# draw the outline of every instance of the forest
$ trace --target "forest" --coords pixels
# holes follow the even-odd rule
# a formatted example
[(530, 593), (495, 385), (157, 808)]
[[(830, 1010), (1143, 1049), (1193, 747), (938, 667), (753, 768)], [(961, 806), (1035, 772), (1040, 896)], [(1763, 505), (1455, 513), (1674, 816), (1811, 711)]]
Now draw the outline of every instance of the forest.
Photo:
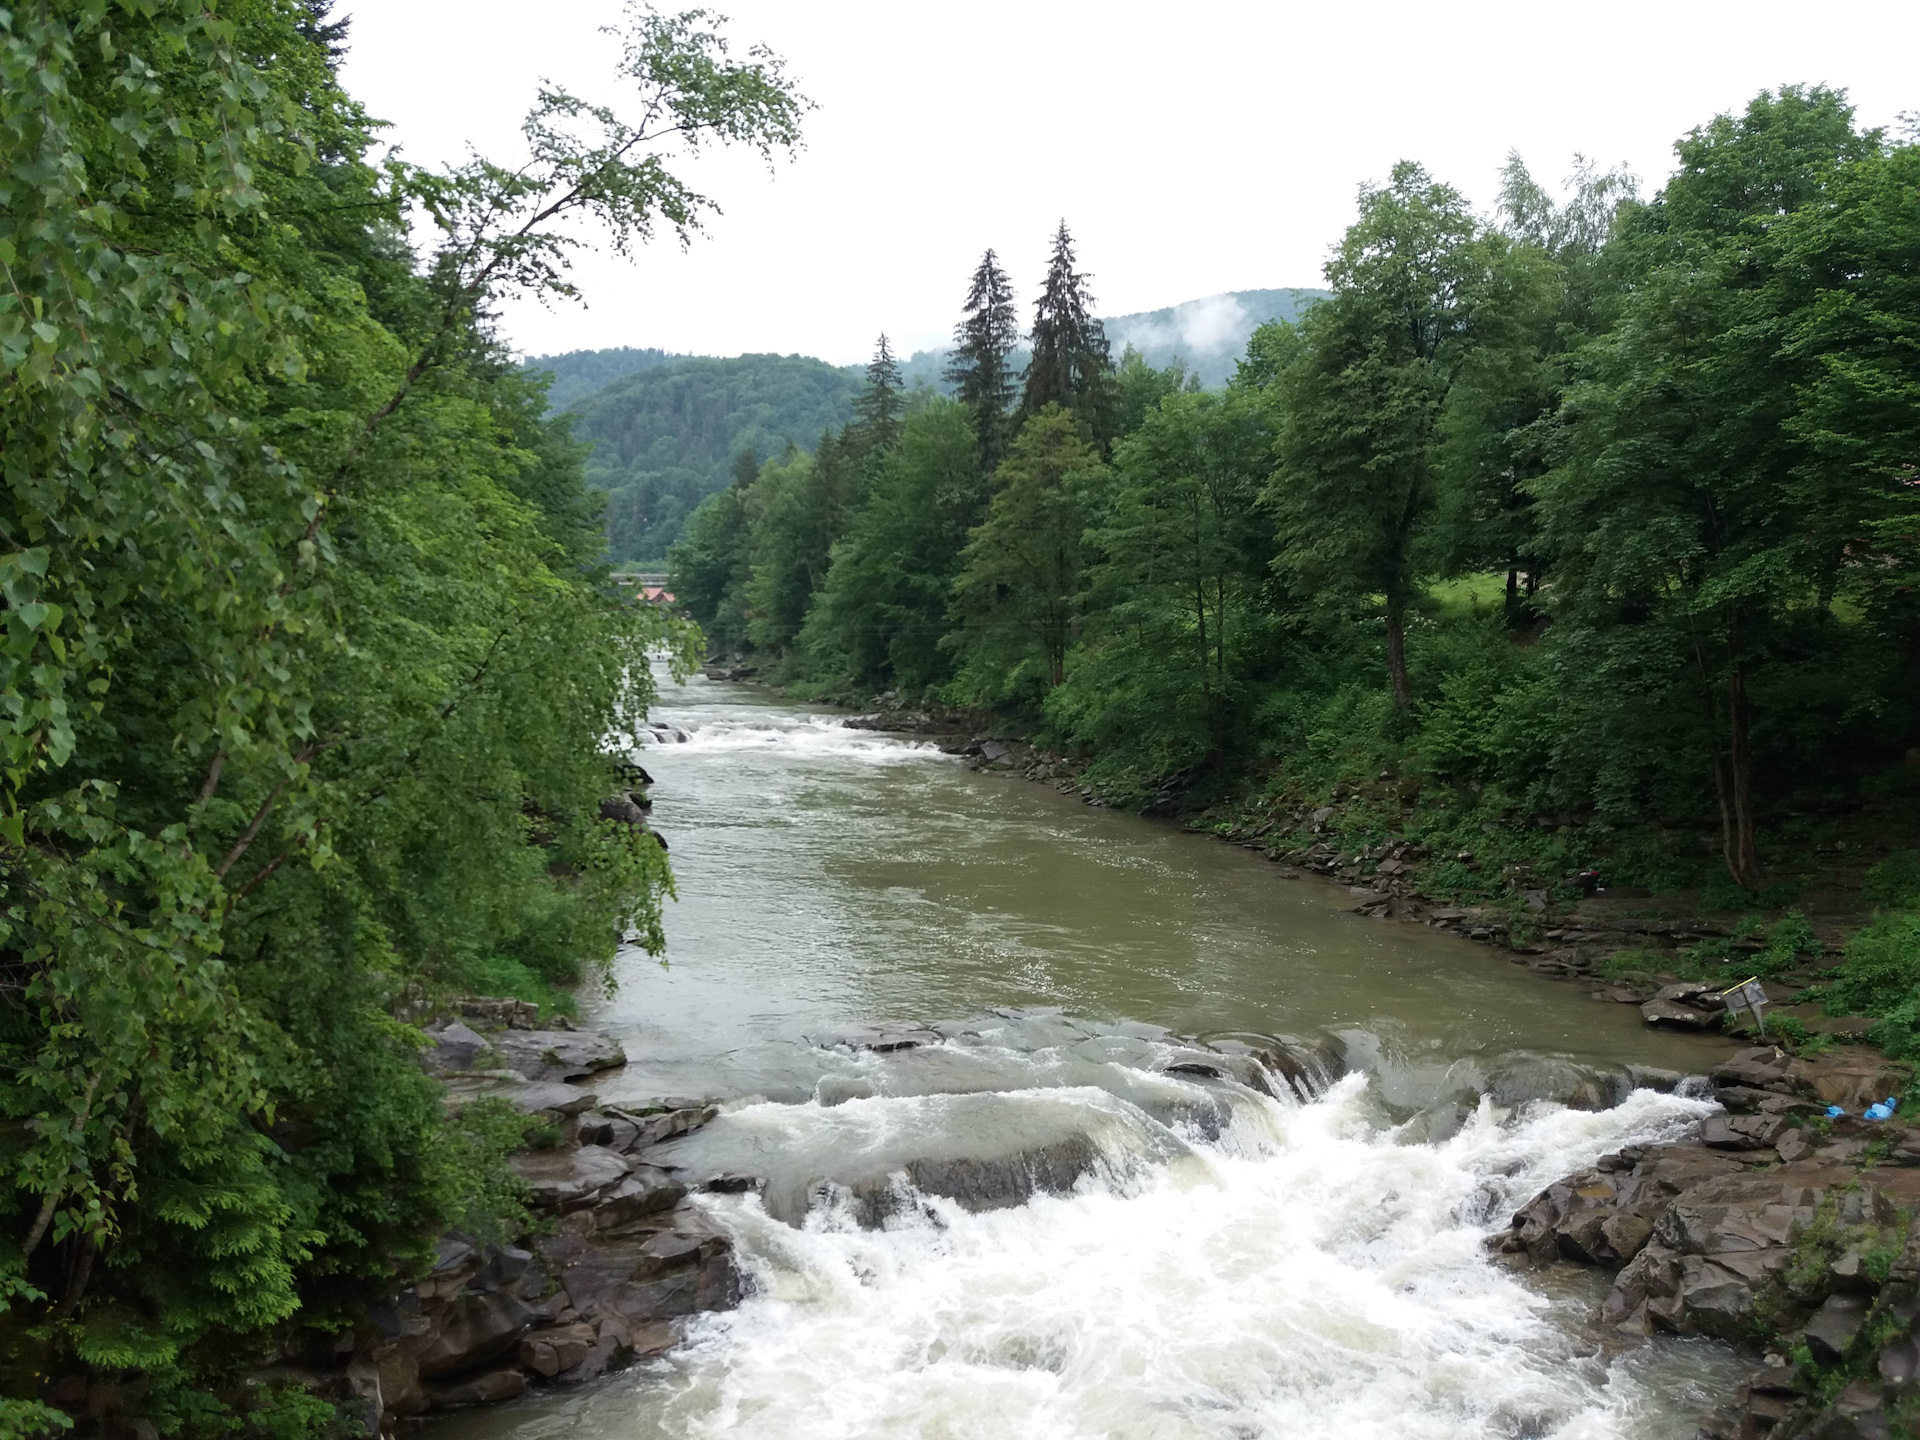
[(1826, 862), (1878, 847), (1885, 971), (1853, 1000), (1915, 1022), (1920, 930), (1898, 907), (1920, 897), (1913, 816), (1920, 762), (1920, 136), (1861, 128), (1843, 92), (1786, 86), (1681, 137), (1674, 174), (1650, 197), (1633, 176), (1582, 162), (1558, 195), (1510, 157), (1493, 214), (1411, 161), (1366, 188), (1324, 271), (1329, 294), (1292, 322), (1262, 326), (1224, 388), (1112, 351), (1064, 222), (1026, 330), (996, 253), (988, 250), (966, 289), (945, 398), (906, 392), (883, 345), (848, 423), (812, 453), (743, 461), (733, 485), (697, 510), (672, 558), (677, 592), (714, 651), (800, 692), (862, 703), (878, 695), (964, 707), (1072, 755), (1110, 803), (1272, 817), (1288, 804), (1392, 790), (1388, 825), (1450, 855), (1434, 878), (1476, 898), (1511, 899), (1523, 882), (1575, 895), (1581, 874), (1661, 892), (1695, 886), (1717, 908), (1790, 905)]
[(376, 125), (337, 78), (347, 28), (323, 0), (101, 2), (0, 9), (0, 596), (0, 1435), (54, 1434), (128, 1406), (160, 1435), (336, 1435), (334, 1408), (299, 1388), (243, 1379), (296, 1332), (334, 1333), (426, 1267), (449, 1227), (489, 1236), (525, 1217), (500, 1162), (523, 1137), (514, 1113), (473, 1106), (449, 1121), (409, 1018), (455, 994), (515, 994), (556, 1002), (559, 988), (602, 977), (623, 935), (656, 950), (671, 875), (650, 830), (601, 818), (601, 801), (633, 779), (603, 741), (645, 717), (651, 651), (688, 660), (687, 627), (633, 602), (608, 582), (600, 505), (586, 483), (583, 452), (487, 318), (510, 296), (571, 297), (567, 261), (587, 221), (617, 250), (662, 231), (688, 240), (712, 207), (660, 157), (663, 136), (791, 154), (807, 104), (767, 52), (731, 53), (709, 18), (630, 7), (615, 57), (626, 109), (544, 87), (525, 123), (528, 155), (428, 171), (376, 150)]
[[(571, 401), (572, 437), (591, 446), (585, 465), (588, 484), (604, 494), (609, 554), (615, 562), (659, 563), (681, 536), (688, 516), (703, 500), (729, 483), (735, 458), (742, 450), (769, 453), (781, 450), (792, 436), (812, 437), (846, 422), (859, 379), (841, 368), (804, 356), (748, 355), (736, 357), (680, 357), (621, 376)], [(556, 404), (565, 379), (555, 383)]]

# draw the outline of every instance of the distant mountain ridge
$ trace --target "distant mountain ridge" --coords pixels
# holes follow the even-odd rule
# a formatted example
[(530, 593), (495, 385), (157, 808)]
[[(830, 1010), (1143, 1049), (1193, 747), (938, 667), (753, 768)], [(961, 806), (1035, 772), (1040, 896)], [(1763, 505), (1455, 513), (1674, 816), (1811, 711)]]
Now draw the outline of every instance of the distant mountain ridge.
[[(837, 366), (802, 355), (688, 356), (651, 348), (622, 347), (529, 357), (522, 366), (550, 374), (549, 408), (575, 414), (575, 437), (593, 443), (587, 479), (606, 493), (610, 552), (617, 561), (662, 561), (695, 505), (728, 484), (733, 457), (747, 448), (764, 460), (791, 444), (811, 450), (823, 431), (845, 424), (865, 373), (862, 365)], [(1108, 318), (1104, 323), (1116, 360), (1130, 344), (1156, 369), (1183, 362), (1209, 388), (1226, 384), (1255, 327), (1271, 319), (1292, 320), (1325, 291), (1295, 288), (1225, 292), (1157, 310)], [(946, 392), (944, 349), (917, 352), (901, 364), (905, 381)], [(1018, 370), (1029, 356), (1021, 350), (1012, 357)]]

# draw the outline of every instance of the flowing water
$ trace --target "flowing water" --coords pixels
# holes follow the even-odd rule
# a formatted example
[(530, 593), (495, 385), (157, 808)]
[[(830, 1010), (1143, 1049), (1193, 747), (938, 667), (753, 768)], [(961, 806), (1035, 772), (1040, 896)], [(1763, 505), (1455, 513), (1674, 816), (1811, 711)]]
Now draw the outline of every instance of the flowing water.
[[(1254, 853), (1083, 803), (1011, 776), (975, 773), (929, 746), (861, 731), (750, 689), (698, 681), (666, 689), (654, 714), (688, 738), (646, 747), (658, 825), (670, 841), (681, 898), (670, 908), (668, 965), (623, 954), (618, 989), (589, 1019), (623, 1039), (632, 1063), (595, 1086), (610, 1101), (688, 1094), (725, 1100), (720, 1119), (672, 1147), (690, 1179), (737, 1171), (765, 1178), (762, 1192), (700, 1198), (736, 1238), (753, 1291), (737, 1311), (694, 1318), (679, 1350), (617, 1376), (445, 1423), (464, 1440), (651, 1440), (655, 1437), (1125, 1437), (1147, 1440), (1387, 1437), (1685, 1438), (1731, 1372), (1731, 1356), (1707, 1342), (1632, 1343), (1593, 1331), (1594, 1277), (1519, 1277), (1488, 1261), (1481, 1240), (1544, 1184), (1622, 1144), (1671, 1137), (1711, 1106), (1643, 1089), (1596, 1113), (1539, 1100), (1494, 1104), (1515, 1052), (1703, 1071), (1724, 1046), (1645, 1030), (1632, 1007), (1598, 1002), (1440, 931), (1352, 916), (1345, 891), (1310, 879), (1286, 880)], [(1294, 1036), (1292, 1070), (1247, 1084), (1167, 1069), (1184, 1035), (1273, 1054), (1272, 1035)], [(980, 1212), (942, 1198), (929, 1175), (1004, 1174), (1007, 1163), (1072, 1186)], [(916, 1048), (876, 1053), (859, 1042), (908, 1027), (931, 1031)]]

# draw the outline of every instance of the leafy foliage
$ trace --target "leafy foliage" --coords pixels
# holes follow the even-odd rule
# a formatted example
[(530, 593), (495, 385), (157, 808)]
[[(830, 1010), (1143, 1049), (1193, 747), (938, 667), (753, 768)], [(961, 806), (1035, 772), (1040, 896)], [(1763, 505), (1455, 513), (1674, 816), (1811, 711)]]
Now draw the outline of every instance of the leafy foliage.
[[(0, 1394), (33, 1395), (46, 1375), (75, 1367), (148, 1370), (164, 1429), (215, 1424), (197, 1377), (293, 1316), (322, 1325), (391, 1286), (446, 1224), (510, 1213), (492, 1180), (498, 1145), (447, 1127), (399, 1006), (501, 978), (538, 991), (606, 959), (623, 929), (656, 946), (669, 876), (657, 842), (597, 817), (615, 773), (600, 746), (649, 701), (648, 649), (686, 637), (602, 583), (598, 512), (582, 484), (581, 451), (489, 335), (482, 313), (506, 292), (568, 295), (569, 219), (601, 220), (617, 249), (661, 224), (685, 236), (712, 206), (673, 177), (660, 148), (737, 141), (768, 155), (793, 146), (802, 107), (769, 55), (736, 62), (703, 17), (631, 12), (619, 55), (638, 118), (544, 89), (527, 121), (525, 165), (474, 162), (442, 174), (366, 163), (371, 125), (333, 74), (341, 35), (321, 5), (167, 3), (0, 11), (0, 584), (6, 613), (0, 672)], [(418, 205), (440, 232), (429, 264), (414, 264), (403, 218)], [(308, 1428), (296, 1399), (281, 1407), (290, 1434)]]
[(586, 466), (590, 484), (605, 491), (608, 549), (617, 562), (658, 562), (686, 533), (691, 513), (730, 482), (734, 458), (744, 452), (777, 457), (790, 444), (807, 445), (848, 423), (861, 381), (856, 373), (799, 356), (748, 355), (732, 359), (680, 358), (618, 378), (573, 403), (573, 435), (593, 447)]

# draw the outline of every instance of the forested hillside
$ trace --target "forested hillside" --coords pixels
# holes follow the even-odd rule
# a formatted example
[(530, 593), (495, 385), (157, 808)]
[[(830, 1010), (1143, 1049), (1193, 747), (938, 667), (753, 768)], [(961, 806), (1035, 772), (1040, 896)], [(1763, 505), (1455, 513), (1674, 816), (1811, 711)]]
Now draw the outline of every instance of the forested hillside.
[(821, 435), (846, 423), (859, 385), (858, 374), (803, 356), (748, 355), (733, 358), (685, 357), (627, 374), (573, 403), (573, 436), (593, 446), (586, 466), (589, 483), (605, 492), (610, 553), (616, 562), (659, 562), (680, 535), (686, 518), (701, 501), (726, 484), (735, 458), (743, 453), (761, 459), (780, 456), (790, 445), (810, 449)]
[[(801, 356), (751, 355), (728, 358), (675, 356), (659, 350), (623, 348), (529, 358), (524, 368), (551, 375), (550, 406), (576, 415), (574, 435), (592, 445), (587, 467), (590, 484), (607, 493), (607, 529), (612, 559), (624, 563), (659, 563), (681, 536), (687, 517), (702, 500), (724, 487), (743, 452), (757, 461), (780, 456), (790, 444), (811, 451), (823, 433), (846, 424), (861, 372)], [(1265, 319), (1291, 319), (1323, 291), (1288, 289), (1235, 292), (1105, 322), (1115, 351), (1132, 346), (1151, 369), (1182, 364), (1206, 386), (1225, 384), (1255, 327)], [(902, 382), (951, 394), (950, 351), (920, 352), (899, 364)], [(1024, 371), (1031, 353), (1019, 345), (1008, 353), (1013, 372)]]
[[(1920, 144), (1858, 127), (1842, 93), (1786, 87), (1681, 137), (1677, 173), (1645, 199), (1632, 177), (1585, 168), (1557, 201), (1513, 158), (1494, 214), (1410, 162), (1368, 188), (1326, 271), (1328, 299), (1254, 334), (1229, 386), (1201, 391), (1180, 369), (1118, 364), (1063, 226), (1029, 325), (1034, 363), (1012, 383), (1013, 300), (990, 251), (969, 288), (951, 373), (961, 399), (910, 399), (886, 366), (871, 371), (863, 411), (826, 458), (795, 457), (742, 476), (695, 515), (674, 558), (680, 593), (717, 652), (747, 654), (769, 675), (815, 693), (862, 696), (893, 690), (984, 710), (1076, 755), (1112, 800), (1225, 804), (1282, 828), (1343, 795), (1373, 834), (1406, 833), (1445, 857), (1432, 879), (1464, 895), (1513, 902), (1526, 885), (1576, 894), (1576, 875), (1601, 864), (1615, 885), (1704, 886), (1719, 905), (1788, 904), (1829, 855), (1914, 844), (1920, 744)], [(1920, 1021), (1920, 925), (1892, 919), (1874, 1004)]]
[(530, 357), (523, 362), (523, 369), (548, 377), (547, 396), (550, 409), (556, 412), (570, 409), (579, 401), (614, 381), (639, 371), (667, 364), (687, 357), (652, 348), (619, 347), (614, 349), (573, 351), (555, 355)]
[(33, 5), (0, 13), (0, 598), (0, 1435), (55, 1434), (79, 1420), (97, 1434), (318, 1439), (343, 1433), (334, 1406), (260, 1366), (325, 1345), (434, 1262), (434, 1241), (452, 1227), (487, 1236), (524, 1217), (501, 1161), (526, 1128), (510, 1111), (444, 1114), (444, 1089), (417, 1065), (419, 1012), (470, 991), (545, 999), (609, 961), (623, 931), (656, 948), (669, 872), (650, 830), (601, 818), (600, 802), (629, 778), (603, 741), (645, 715), (649, 650), (677, 633), (606, 583), (600, 522), (575, 444), (484, 318), (513, 294), (564, 299), (571, 224), (594, 221), (624, 243), (697, 222), (704, 209), (655, 153), (660, 130), (781, 155), (798, 143), (801, 102), (764, 50), (740, 64), (704, 20), (635, 10), (614, 55), (634, 123), (547, 86), (527, 122), (530, 155), (432, 173), (372, 156), (375, 127), (336, 76), (345, 28), (322, 1), (236, 0), (218, 6), (161, 4)]

